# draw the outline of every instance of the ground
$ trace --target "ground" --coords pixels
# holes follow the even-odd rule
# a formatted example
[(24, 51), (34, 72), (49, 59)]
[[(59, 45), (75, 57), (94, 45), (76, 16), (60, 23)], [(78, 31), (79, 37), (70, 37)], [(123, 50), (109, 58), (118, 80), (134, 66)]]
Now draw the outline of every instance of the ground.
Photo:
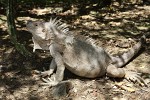
[[(43, 68), (47, 68), (52, 58), (47, 51), (38, 50), (30, 57), (26, 58), (16, 51), (12, 44), (10, 43), (9, 36), (7, 32), (6, 21), (6, 16), (0, 14), (0, 46), (0, 100), (16, 100), (20, 99), (27, 100), (54, 100), (58, 99), (63, 100), (150, 100), (150, 39), (147, 37), (147, 43), (145, 49), (142, 49), (136, 57), (130, 63), (125, 66), (129, 69), (142, 73), (141, 75), (142, 77), (148, 85), (147, 87), (143, 85), (139, 85), (138, 83), (129, 82), (124, 79), (118, 79), (110, 78), (105, 76), (100, 78), (94, 79), (88, 79), (81, 77), (76, 76), (66, 70), (65, 73), (65, 80), (69, 81), (65, 83), (52, 88), (48, 87), (44, 87), (39, 85), (42, 81), (34, 72), (34, 70), (43, 70)], [(89, 14), (80, 15), (76, 16), (76, 7), (72, 7), (71, 9), (65, 11), (61, 11), (61, 7), (57, 7), (53, 8), (52, 7), (48, 7), (44, 9), (40, 8), (28, 10), (25, 16), (18, 17), (16, 22), (18, 33), (17, 32), (19, 42), (25, 44), (26, 47), (31, 53), (33, 44), (31, 40), (31, 34), (26, 30), (25, 25), (26, 21), (30, 19), (31, 20), (41, 19), (48, 20), (51, 16), (61, 18), (69, 25), (70, 30), (74, 32), (74, 34), (80, 34), (94, 39), (97, 45), (105, 48), (108, 53), (115, 54), (127, 51), (131, 47), (135, 44), (141, 35), (149, 32), (150, 28), (150, 6), (142, 5), (144, 6), (135, 5), (130, 7), (118, 8), (113, 7), (109, 9), (102, 9), (98, 11), (91, 10)], [(52, 13), (55, 12), (55, 15), (48, 13)], [(37, 17), (33, 16), (36, 15)]]

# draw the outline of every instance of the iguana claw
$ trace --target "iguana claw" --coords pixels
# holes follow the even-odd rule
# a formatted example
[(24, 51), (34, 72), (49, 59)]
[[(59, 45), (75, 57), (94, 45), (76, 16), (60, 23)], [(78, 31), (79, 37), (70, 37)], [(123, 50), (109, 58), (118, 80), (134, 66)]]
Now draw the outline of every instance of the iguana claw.
[(136, 82), (140, 84), (142, 87), (144, 83), (145, 86), (147, 86), (147, 85), (144, 80), (145, 79), (141, 78), (140, 74), (141, 76), (141, 73), (133, 72), (134, 71), (125, 70), (126, 75), (125, 73), (125, 79), (128, 79), (126, 80), (131, 81), (135, 83)]
[(35, 73), (40, 74), (40, 76), (44, 77), (49, 76), (51, 76), (53, 73), (53, 71), (51, 70), (41, 72), (43, 71), (41, 71), (35, 70)]
[(41, 85), (48, 86), (53, 87), (51, 86), (55, 86), (60, 82), (56, 81), (56, 80), (54, 76), (50, 78), (48, 77), (47, 79), (43, 78), (41, 79), (45, 82), (40, 84)]

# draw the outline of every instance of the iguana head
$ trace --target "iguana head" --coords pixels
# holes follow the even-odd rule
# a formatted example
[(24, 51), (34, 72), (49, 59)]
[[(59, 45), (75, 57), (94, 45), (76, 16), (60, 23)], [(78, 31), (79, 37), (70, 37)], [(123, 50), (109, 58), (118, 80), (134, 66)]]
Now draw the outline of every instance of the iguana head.
[(26, 25), (27, 26), (27, 30), (32, 33), (33, 37), (37, 37), (43, 39), (43, 40), (47, 40), (50, 39), (51, 36), (49, 36), (53, 34), (50, 34), (49, 29), (46, 25), (46, 22), (42, 21), (31, 21), (29, 20)]
[(64, 41), (68, 43), (69, 40), (69, 43), (73, 41), (71, 40), (74, 38), (72, 38), (70, 33), (69, 30), (68, 26), (64, 23), (63, 23), (59, 20), (55, 19), (57, 18), (53, 19), (51, 18), (49, 22), (39, 21), (28, 21), (26, 26), (27, 26), (28, 31), (32, 33), (34, 39), (42, 41), (45, 40), (55, 40), (53, 41), (62, 43), (62, 41)]

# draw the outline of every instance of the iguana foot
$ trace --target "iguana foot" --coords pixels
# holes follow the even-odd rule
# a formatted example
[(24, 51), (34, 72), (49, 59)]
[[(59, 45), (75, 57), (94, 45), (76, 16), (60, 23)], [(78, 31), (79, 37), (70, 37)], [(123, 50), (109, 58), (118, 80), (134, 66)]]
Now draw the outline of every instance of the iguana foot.
[(36, 70), (35, 69), (35, 73), (40, 74), (40, 76), (44, 77), (49, 76), (51, 76), (53, 74), (53, 70), (43, 71), (44, 72)]
[(147, 85), (144, 80), (145, 79), (141, 78), (140, 74), (141, 76), (141, 73), (133, 72), (134, 71), (125, 70), (125, 79), (128, 79), (126, 80), (131, 81), (135, 83), (136, 82), (140, 84), (142, 87), (144, 83), (145, 86), (147, 86)]
[(48, 77), (47, 79), (43, 78), (41, 79), (45, 82), (40, 84), (40, 85), (49, 86), (50, 87), (55, 86), (60, 82), (56, 81), (56, 77), (55, 79), (54, 75), (50, 78)]

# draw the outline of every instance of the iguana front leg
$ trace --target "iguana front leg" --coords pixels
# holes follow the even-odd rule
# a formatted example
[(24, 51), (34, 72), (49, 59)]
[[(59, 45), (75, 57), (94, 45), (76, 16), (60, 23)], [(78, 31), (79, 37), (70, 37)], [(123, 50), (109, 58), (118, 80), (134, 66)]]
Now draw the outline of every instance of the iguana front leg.
[(44, 85), (55, 86), (56, 85), (63, 80), (65, 67), (64, 64), (62, 56), (60, 53), (59, 48), (60, 47), (56, 45), (58, 44), (52, 43), (49, 48), (50, 49), (50, 53), (54, 59), (55, 62), (57, 66), (56, 74), (54, 76), (53, 74), (53, 79), (47, 79), (49, 80), (43, 79), (45, 83), (41, 84)]
[(49, 67), (49, 70), (41, 72), (42, 71), (36, 71), (37, 74), (41, 74), (39, 75), (43, 77), (47, 76), (51, 76), (54, 72), (54, 71), (56, 68), (56, 64), (54, 58), (53, 58)]

